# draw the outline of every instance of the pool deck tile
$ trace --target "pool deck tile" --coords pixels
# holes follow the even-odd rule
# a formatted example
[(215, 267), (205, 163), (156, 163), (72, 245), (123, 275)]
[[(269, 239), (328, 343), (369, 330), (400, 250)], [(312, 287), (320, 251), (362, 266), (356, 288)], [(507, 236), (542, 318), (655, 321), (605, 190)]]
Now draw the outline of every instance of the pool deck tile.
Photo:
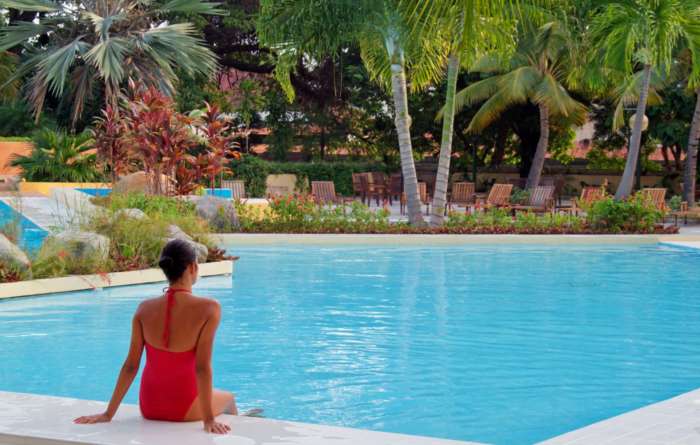
[(0, 392), (0, 444), (19, 445), (85, 444), (106, 445), (178, 445), (335, 445), (479, 445), (474, 443), (346, 428), (267, 419), (221, 415), (218, 420), (228, 423), (232, 429), (231, 433), (222, 436), (203, 433), (200, 422), (175, 423), (144, 420), (140, 415), (138, 407), (134, 405), (122, 405), (112, 422), (92, 425), (74, 425), (71, 420), (81, 415), (97, 413), (104, 410), (106, 403), (65, 398), (6, 392)]
[(700, 444), (700, 388), (670, 399), (643, 407), (593, 424), (564, 434), (540, 443), (542, 445), (637, 445)]

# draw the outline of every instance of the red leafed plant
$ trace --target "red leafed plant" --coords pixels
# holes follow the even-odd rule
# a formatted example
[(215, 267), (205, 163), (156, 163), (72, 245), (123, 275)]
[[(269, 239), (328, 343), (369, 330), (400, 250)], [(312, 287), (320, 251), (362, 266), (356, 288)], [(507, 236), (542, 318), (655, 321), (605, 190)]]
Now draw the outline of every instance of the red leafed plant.
[(216, 176), (222, 173), (227, 173), (230, 169), (226, 166), (231, 158), (238, 159), (241, 154), (236, 150), (240, 147), (233, 139), (229, 124), (224, 118), (218, 106), (206, 103), (206, 110), (200, 120), (198, 129), (204, 140), (205, 149), (197, 157), (197, 166), (199, 167), (201, 174), (208, 178), (212, 188), (214, 187)]
[[(151, 179), (152, 193), (161, 194), (171, 191), (163, 189), (162, 175), (172, 178), (177, 178), (178, 171), (191, 168), (196, 162), (196, 158), (189, 152), (198, 144), (192, 128), (194, 120), (176, 111), (174, 103), (172, 99), (153, 87), (145, 88), (137, 88), (132, 86), (133, 95), (132, 100), (128, 102), (125, 112), (126, 140), (130, 143), (135, 156)], [(190, 177), (188, 187), (196, 181), (197, 177)]]
[(118, 108), (108, 104), (102, 112), (102, 116), (96, 119), (93, 134), (94, 142), (98, 158), (102, 163), (108, 165), (111, 171), (112, 177), (113, 184), (119, 176), (129, 173), (130, 167), (130, 155), (127, 144), (124, 137), (126, 130), (125, 122), (121, 119)]

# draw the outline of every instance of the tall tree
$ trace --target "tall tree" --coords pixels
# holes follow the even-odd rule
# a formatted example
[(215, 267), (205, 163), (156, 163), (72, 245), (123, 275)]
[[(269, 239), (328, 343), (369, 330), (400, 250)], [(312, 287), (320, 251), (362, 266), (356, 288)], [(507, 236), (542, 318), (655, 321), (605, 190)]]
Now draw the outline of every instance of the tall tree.
[[(487, 51), (499, 51), (504, 52), (512, 49), (513, 45), (512, 35), (506, 31), (509, 27), (504, 22), (510, 10), (511, 3), (518, 3), (514, 0), (433, 0), (429, 5), (419, 0), (406, 0), (405, 3), (412, 9), (413, 27), (441, 25), (445, 27), (444, 34), (448, 50), (447, 77), (444, 112), (442, 116), (442, 133), (431, 219), (432, 225), (441, 225), (444, 221), (452, 148), (452, 141), (454, 133), (455, 101), (459, 71), (462, 65), (469, 65), (479, 53)], [(436, 17), (428, 21), (422, 17), (426, 14), (431, 14)]]
[(72, 104), (72, 120), (74, 124), (81, 115), (87, 101), (97, 94), (99, 82), (106, 103), (115, 107), (121, 87), (128, 77), (156, 87), (169, 94), (173, 92), (177, 78), (176, 68), (190, 75), (213, 73), (217, 65), (215, 55), (207, 48), (190, 23), (172, 23), (174, 14), (218, 14), (217, 4), (198, 0), (157, 0), (151, 3), (134, 0), (107, 0), (96, 2), (83, 2), (75, 1), (59, 2), (52, 6), (38, 0), (22, 0), (22, 8), (27, 11), (44, 11), (34, 22), (18, 21), (0, 29), (0, 51), (20, 48), (19, 52), (24, 59), (9, 82), (27, 75), (31, 76), (28, 84), (30, 102), (38, 120), (48, 94), (60, 98), (67, 94)]
[(519, 104), (532, 103), (537, 106), (539, 117), (539, 137), (527, 180), (527, 188), (533, 188), (539, 184), (549, 141), (550, 129), (550, 118), (555, 115), (560, 117), (572, 124), (582, 124), (586, 117), (586, 107), (570, 96), (566, 88), (568, 59), (572, 54), (568, 43), (571, 38), (563, 24), (559, 22), (550, 22), (536, 29), (525, 27), (515, 53), (504, 65), (499, 58), (488, 55), (483, 57), (474, 64), (471, 71), (480, 72), (490, 76), (463, 89), (456, 96), (456, 105), (457, 109), (486, 100), (470, 122), (468, 131), (473, 132), (479, 131), (492, 124), (506, 109)]
[(684, 41), (691, 48), (700, 48), (700, 0), (610, 0), (604, 2), (594, 15), (591, 27), (592, 47), (596, 54), (600, 55), (605, 65), (620, 72), (630, 75), (636, 72), (640, 73), (640, 89), (636, 107), (636, 116), (632, 130), (624, 172), (615, 195), (616, 199), (623, 199), (631, 194), (639, 156), (643, 123), (652, 76), (654, 69), (660, 73), (669, 73), (672, 67), (674, 49)]
[(415, 90), (425, 87), (441, 76), (446, 56), (445, 40), (436, 34), (436, 29), (426, 26), (414, 27), (410, 25), (411, 10), (398, 0), (340, 0), (332, 2), (320, 2), (309, 0), (262, 0), (258, 25), (258, 32), (261, 42), (277, 52), (278, 58), (274, 74), (290, 96), (294, 94), (291, 77), (299, 60), (303, 58), (318, 59), (330, 55), (338, 58), (348, 46), (359, 45), (364, 63), (373, 78), (392, 92), (395, 126), (397, 130), (405, 192), (407, 196), (409, 223), (416, 225), (423, 224), (410, 132), (410, 117), (408, 107), (408, 85)]

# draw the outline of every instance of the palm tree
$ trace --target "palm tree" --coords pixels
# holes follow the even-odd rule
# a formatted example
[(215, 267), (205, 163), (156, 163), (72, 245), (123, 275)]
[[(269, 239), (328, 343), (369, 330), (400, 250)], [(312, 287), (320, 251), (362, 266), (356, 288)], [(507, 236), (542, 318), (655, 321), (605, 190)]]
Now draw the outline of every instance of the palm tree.
[(605, 65), (613, 69), (629, 75), (635, 72), (641, 73), (639, 97), (636, 106), (636, 118), (633, 126), (624, 173), (615, 195), (616, 199), (623, 199), (631, 194), (639, 155), (643, 121), (647, 103), (653, 70), (666, 74), (670, 72), (673, 61), (673, 50), (685, 40), (689, 48), (700, 48), (700, 0), (609, 0), (594, 15), (591, 27), (591, 35), (595, 53), (601, 55)]
[(30, 155), (16, 155), (11, 161), (11, 165), (22, 168), (22, 178), (30, 181), (71, 182), (92, 182), (104, 179), (103, 173), (96, 168), (96, 157), (93, 148), (91, 135), (87, 132), (76, 135), (70, 135), (63, 132), (58, 132), (48, 129), (42, 129), (33, 137), (34, 147)]
[[(510, 2), (506, 0), (432, 0), (429, 7), (423, 0), (407, 0), (406, 2), (414, 11), (411, 15), (418, 27), (428, 24), (440, 23), (446, 28), (443, 34), (447, 39), (448, 54), (446, 93), (440, 151), (433, 202), (433, 211), (431, 217), (431, 225), (441, 225), (444, 221), (452, 148), (452, 138), (454, 133), (455, 97), (457, 89), (457, 79), (462, 63), (469, 65), (479, 53), (486, 51), (508, 52), (513, 46), (512, 34), (506, 33), (509, 26), (505, 23), (517, 0)], [(432, 14), (440, 18), (436, 20), (424, 20), (421, 14)]]
[[(393, 103), (407, 203), (409, 223), (419, 225), (424, 223), (421, 213), (416, 172), (411, 141), (407, 90), (410, 74), (410, 88), (415, 89), (426, 87), (441, 76), (447, 52), (445, 42), (434, 26), (412, 26), (412, 9), (399, 0), (337, 0), (333, 2), (319, 2), (311, 0), (262, 0), (258, 24), (258, 31), (261, 42), (274, 49), (278, 56), (275, 75), (288, 95), (293, 95), (291, 76), (298, 60), (303, 57), (318, 59), (336, 55), (346, 47), (359, 44), (363, 61), (371, 77), (392, 92)], [(426, 20), (432, 19), (435, 15), (425, 14)]]
[(569, 58), (572, 54), (569, 46), (570, 36), (565, 27), (559, 22), (550, 22), (536, 29), (525, 29), (515, 54), (505, 64), (507, 70), (503, 70), (504, 64), (498, 57), (484, 56), (473, 65), (472, 71), (487, 74), (497, 73), (474, 83), (457, 93), (455, 102), (456, 110), (486, 100), (470, 122), (468, 132), (477, 132), (490, 125), (508, 108), (514, 105), (531, 102), (538, 106), (540, 121), (540, 134), (534, 158), (527, 178), (527, 188), (533, 188), (539, 184), (549, 141), (550, 117), (559, 116), (570, 124), (582, 124), (586, 117), (586, 107), (571, 97), (565, 86)]
[(22, 0), (23, 9), (29, 11), (50, 11), (40, 15), (34, 22), (16, 22), (0, 29), (0, 51), (18, 47), (24, 59), (9, 82), (30, 74), (29, 99), (38, 120), (48, 93), (60, 98), (67, 92), (72, 104), (72, 120), (74, 124), (80, 117), (86, 102), (97, 94), (98, 82), (103, 85), (105, 103), (116, 106), (121, 86), (128, 77), (172, 94), (177, 79), (176, 69), (191, 75), (213, 73), (217, 65), (215, 56), (204, 44), (191, 23), (171, 23), (173, 14), (218, 14), (217, 4), (198, 0), (176, 0), (145, 2), (138, 0), (105, 0), (97, 2), (80, 2), (76, 0), (56, 3), (53, 8), (40, 0)]

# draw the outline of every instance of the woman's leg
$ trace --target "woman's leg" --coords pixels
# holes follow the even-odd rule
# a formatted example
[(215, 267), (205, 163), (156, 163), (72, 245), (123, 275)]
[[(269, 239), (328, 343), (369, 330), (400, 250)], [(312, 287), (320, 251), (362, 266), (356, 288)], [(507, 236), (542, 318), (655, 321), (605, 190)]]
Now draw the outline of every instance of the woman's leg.
[[(217, 416), (223, 413), (237, 415), (238, 413), (234, 394), (230, 392), (213, 389), (212, 394), (212, 410), (214, 415)], [(201, 411), (199, 395), (195, 400), (185, 416), (185, 421), (191, 421), (202, 420), (203, 416)]]

